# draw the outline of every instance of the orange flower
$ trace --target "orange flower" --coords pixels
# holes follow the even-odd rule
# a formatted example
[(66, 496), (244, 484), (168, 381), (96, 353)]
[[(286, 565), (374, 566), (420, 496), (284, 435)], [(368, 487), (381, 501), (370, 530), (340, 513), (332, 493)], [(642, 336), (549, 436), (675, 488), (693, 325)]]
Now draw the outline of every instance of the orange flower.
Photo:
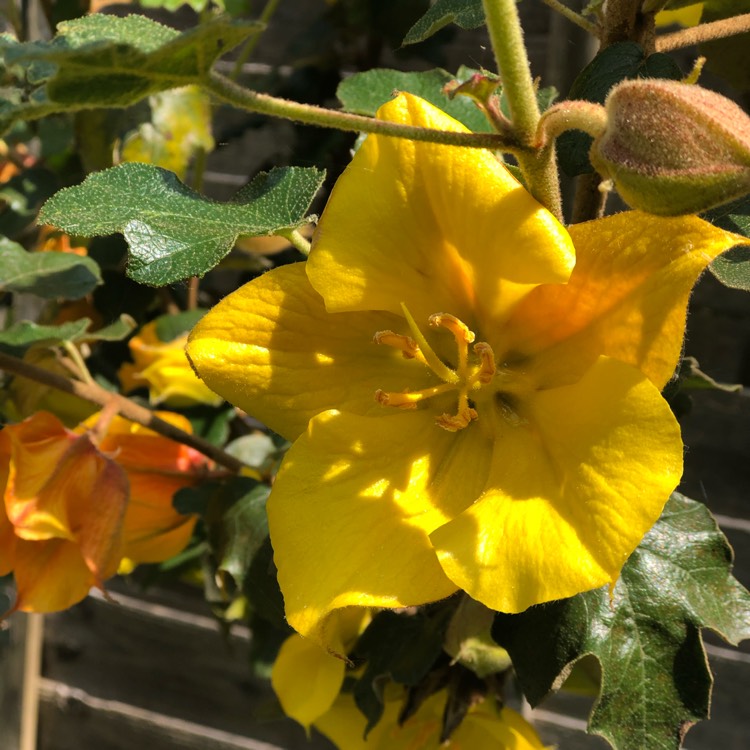
[[(191, 448), (168, 439), (142, 426), (115, 415), (99, 445), (100, 449), (113, 457), (126, 473), (130, 483), (130, 497), (123, 524), (123, 556), (136, 563), (157, 562), (165, 560), (179, 553), (189, 542), (197, 517), (179, 514), (172, 506), (172, 497), (177, 490), (197, 483), (205, 474), (209, 462), (203, 455)], [(159, 411), (158, 416), (186, 432), (193, 432), (189, 421), (180, 415)], [(99, 417), (94, 414), (77, 429), (81, 431), (93, 427)]]
[(84, 598), (93, 585), (103, 589), (103, 582), (115, 573), (121, 556), (122, 522), (128, 496), (128, 481), (123, 469), (96, 448), (88, 434), (76, 434), (70, 431), (52, 414), (40, 412), (21, 423), (5, 427), (0, 434), (0, 485), (4, 500), (0, 505), (0, 574), (14, 573), (17, 590), (16, 610), (46, 612), (64, 609)]
[(84, 245), (72, 245), (70, 235), (59, 231), (55, 227), (48, 225), (42, 225), (39, 231), (36, 247), (34, 249), (39, 252), (59, 252), (71, 254), (75, 254), (79, 256), (87, 256), (88, 250)]

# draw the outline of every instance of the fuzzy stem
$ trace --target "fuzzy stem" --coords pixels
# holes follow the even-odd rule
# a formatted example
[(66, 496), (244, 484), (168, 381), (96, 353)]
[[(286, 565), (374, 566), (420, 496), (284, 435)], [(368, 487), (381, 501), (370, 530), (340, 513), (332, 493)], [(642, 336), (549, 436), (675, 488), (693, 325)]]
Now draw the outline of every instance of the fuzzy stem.
[(287, 119), (310, 125), (333, 128), (347, 131), (371, 133), (413, 140), (477, 148), (485, 148), (517, 154), (525, 152), (523, 146), (516, 140), (499, 134), (444, 131), (407, 125), (296, 102), (279, 98), (244, 88), (213, 70), (203, 85), (207, 90), (219, 99), (245, 110)]
[(565, 131), (572, 130), (580, 130), (594, 137), (601, 135), (606, 128), (607, 120), (607, 114), (605, 108), (601, 105), (590, 101), (568, 100), (552, 106), (542, 116), (539, 123), (537, 139), (540, 146), (546, 146), (550, 144)]
[(283, 233), (282, 236), (289, 240), (293, 247), (299, 251), (303, 255), (308, 256), (311, 248), (311, 242), (302, 235), (299, 230), (295, 229), (287, 233)]
[(598, 36), (599, 31), (597, 25), (589, 21), (582, 15), (557, 0), (543, 0), (544, 3), (574, 24), (594, 36)]
[[(515, 0), (482, 0), (489, 34), (510, 112), (513, 127), (522, 145), (533, 149), (540, 115), (528, 58), (523, 38), (523, 33)], [(516, 155), (528, 188), (532, 195), (558, 217), (562, 216), (561, 200), (554, 148), (547, 148), (542, 150), (521, 152)]]
[(718, 20), (658, 37), (656, 41), (656, 49), (660, 52), (667, 52), (704, 42), (736, 35), (750, 31), (750, 12), (730, 18)]
[(102, 407), (106, 407), (113, 403), (117, 405), (117, 410), (123, 417), (142, 425), (170, 439), (193, 448), (219, 464), (234, 472), (241, 472), (245, 466), (242, 462), (200, 437), (186, 432), (161, 419), (150, 410), (119, 394), (110, 392), (95, 383), (83, 383), (43, 369), (6, 354), (0, 352), (0, 370), (44, 384), (59, 390), (79, 397)]
[[(236, 81), (241, 73), (243, 64), (250, 58), (265, 29), (261, 29), (260, 31), (250, 38), (240, 52), (236, 60), (235, 65), (230, 76), (233, 81)], [(280, 0), (267, 0), (267, 1), (258, 19), (260, 24), (267, 25), (279, 5)]]

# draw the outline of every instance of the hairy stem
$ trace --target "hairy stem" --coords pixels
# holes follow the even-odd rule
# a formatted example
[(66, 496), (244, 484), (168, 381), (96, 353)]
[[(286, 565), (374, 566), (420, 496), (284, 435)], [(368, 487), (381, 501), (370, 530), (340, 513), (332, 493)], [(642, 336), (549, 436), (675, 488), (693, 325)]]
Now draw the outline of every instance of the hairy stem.
[(242, 462), (202, 438), (184, 431), (161, 419), (150, 410), (119, 394), (108, 391), (94, 382), (86, 383), (68, 378), (33, 365), (9, 355), (0, 352), (0, 370), (35, 381), (81, 398), (104, 408), (114, 404), (119, 414), (128, 419), (144, 426), (170, 439), (193, 448), (233, 472), (241, 472), (245, 466)]
[(660, 52), (667, 52), (708, 41), (729, 37), (750, 31), (750, 12), (731, 18), (718, 20), (658, 37), (656, 41), (656, 49)]
[(245, 110), (296, 121), (305, 124), (354, 132), (374, 133), (394, 137), (451, 145), (498, 150), (516, 154), (523, 153), (526, 149), (516, 140), (504, 135), (443, 131), (407, 125), (291, 101), (243, 88), (219, 73), (212, 71), (203, 85), (217, 98)]
[(596, 24), (590, 21), (580, 14), (557, 0), (542, 0), (546, 5), (573, 23), (594, 36), (598, 36), (599, 30)]
[[(533, 149), (540, 117), (535, 88), (531, 73), (518, 12), (515, 0), (483, 0), (485, 15), (491, 42), (511, 116), (512, 124), (517, 137), (524, 146)], [(516, 154), (530, 193), (560, 219), (562, 215), (561, 200), (554, 148), (532, 150)]]

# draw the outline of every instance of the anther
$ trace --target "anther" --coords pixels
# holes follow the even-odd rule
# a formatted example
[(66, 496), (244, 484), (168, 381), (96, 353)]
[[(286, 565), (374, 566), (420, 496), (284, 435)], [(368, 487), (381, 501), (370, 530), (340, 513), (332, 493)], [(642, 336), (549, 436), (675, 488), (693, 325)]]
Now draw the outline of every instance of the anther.
[(389, 346), (397, 349), (401, 351), (404, 358), (409, 359), (414, 359), (420, 354), (420, 350), (416, 341), (411, 337), (405, 335), (397, 334), (389, 330), (376, 332), (373, 339), (375, 343)]
[(475, 353), (480, 357), (480, 366), (476, 373), (475, 377), (479, 383), (484, 384), (490, 383), (496, 372), (496, 365), (493, 351), (490, 345), (485, 342), (478, 342), (473, 348)]
[(457, 415), (450, 415), (445, 413), (435, 419), (437, 425), (450, 432), (456, 432), (467, 427), (471, 421), (478, 419), (477, 411), (469, 406), (459, 411)]
[(392, 393), (386, 392), (378, 388), (375, 393), (375, 400), (380, 404), (384, 406), (390, 406), (405, 409), (416, 409), (418, 399), (409, 398), (413, 394), (405, 393)]
[(433, 327), (442, 327), (450, 331), (453, 335), (457, 342), (469, 344), (475, 340), (475, 334), (461, 320), (450, 314), (446, 313), (437, 313), (430, 316), (428, 320), (429, 324)]

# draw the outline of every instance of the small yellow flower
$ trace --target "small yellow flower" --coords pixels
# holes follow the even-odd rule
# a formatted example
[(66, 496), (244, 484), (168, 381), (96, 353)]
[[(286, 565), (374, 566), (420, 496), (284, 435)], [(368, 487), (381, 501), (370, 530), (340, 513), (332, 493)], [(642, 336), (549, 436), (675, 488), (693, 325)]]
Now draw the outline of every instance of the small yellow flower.
[(151, 403), (156, 404), (162, 403), (175, 407), (182, 407), (200, 404), (219, 405), (223, 401), (196, 377), (185, 355), (186, 333), (168, 342), (162, 342), (157, 335), (156, 323), (152, 322), (144, 326), (138, 335), (130, 339), (129, 346), (135, 364), (127, 363), (122, 366), (118, 374), (125, 393), (147, 385)]
[[(366, 719), (358, 709), (351, 695), (341, 694), (330, 710), (315, 722), (315, 727), (325, 735), (341, 750), (436, 750), (444, 745), (440, 742), (443, 712), (447, 696), (444, 690), (428, 698), (411, 718), (400, 726), (398, 719), (403, 703), (398, 694), (386, 696), (384, 715), (365, 738)], [(457, 729), (451, 734), (449, 747), (453, 750), (544, 750), (544, 746), (534, 729), (518, 713), (506, 707), (497, 712), (486, 699), (471, 708)]]
[[(294, 633), (284, 642), (274, 663), (271, 680), (273, 688), (286, 715), (294, 719), (307, 729), (332, 707), (341, 689), (345, 675), (345, 661), (323, 649), (317, 644)], [(330, 630), (332, 634), (331, 652), (347, 655), (371, 619), (368, 610), (352, 608), (338, 611), (331, 616)]]
[[(494, 611), (512, 612), (615, 582), (625, 561), (659, 516), (683, 469), (680, 429), (660, 391), (672, 376), (681, 351), (688, 296), (696, 278), (712, 258), (744, 240), (694, 217), (660, 218), (632, 211), (565, 229), (518, 184), (490, 152), (370, 135), (336, 185), (316, 231), (308, 262), (275, 269), (227, 297), (195, 327), (187, 352), (207, 385), (294, 443), (283, 462), (268, 502), (269, 524), (288, 621), (301, 634), (331, 645), (330, 614), (344, 607), (404, 607), (435, 601), (462, 589)], [(406, 124), (455, 131), (465, 128), (423, 100), (403, 94), (380, 109), (379, 117)]]

